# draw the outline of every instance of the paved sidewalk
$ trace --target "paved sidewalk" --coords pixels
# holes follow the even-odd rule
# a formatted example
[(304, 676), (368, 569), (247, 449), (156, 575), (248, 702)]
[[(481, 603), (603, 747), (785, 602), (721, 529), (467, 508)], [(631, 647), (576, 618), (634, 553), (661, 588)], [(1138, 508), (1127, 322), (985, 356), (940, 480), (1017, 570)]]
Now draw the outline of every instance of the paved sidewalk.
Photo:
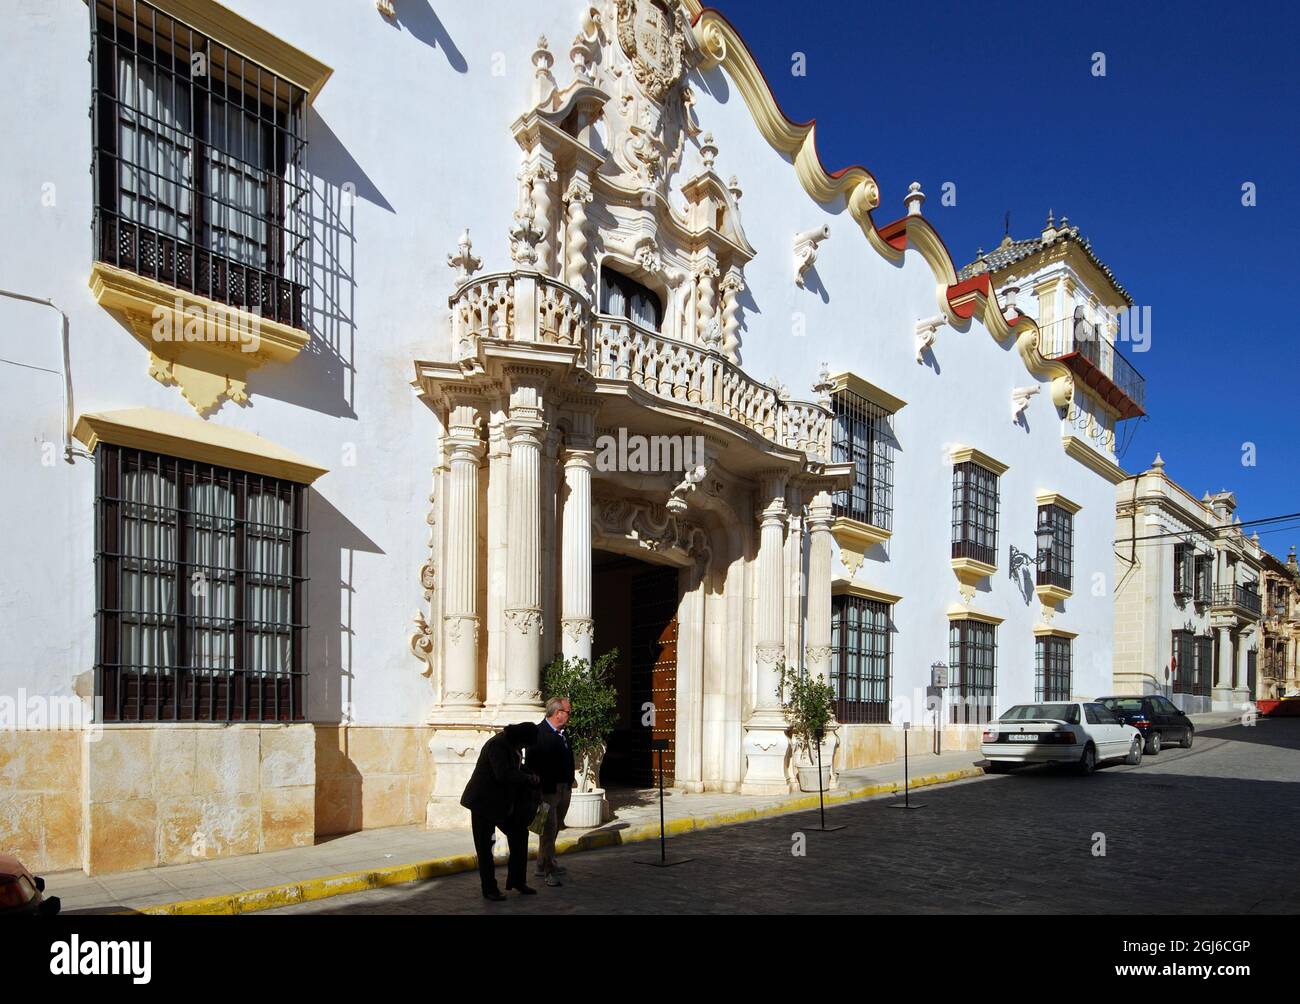
[[(78, 870), (45, 874), (48, 893), (61, 897), (63, 915), (138, 912), (173, 914), (198, 913), (242, 913), (472, 870), (475, 863), (469, 831), (427, 831), (421, 824), (370, 830), (324, 838), (313, 846), (91, 877)], [(691, 794), (670, 791), (665, 794), (665, 816), (669, 835), (818, 807), (818, 794), (760, 797), (713, 793)], [(616, 790), (610, 793), (616, 818), (596, 829), (563, 831), (556, 845), (560, 854), (657, 838), (659, 830), (657, 791)], [(841, 773), (839, 789), (827, 794), (827, 805), (864, 798), (890, 796), (902, 791), (904, 763), (900, 760)], [(977, 750), (935, 755), (927, 749), (912, 755), (910, 765), (911, 784), (920, 787), (982, 777)], [(1223, 713), (1192, 716), (1200, 730), (1238, 723), (1239, 715)], [(537, 837), (529, 840), (535, 852)]]

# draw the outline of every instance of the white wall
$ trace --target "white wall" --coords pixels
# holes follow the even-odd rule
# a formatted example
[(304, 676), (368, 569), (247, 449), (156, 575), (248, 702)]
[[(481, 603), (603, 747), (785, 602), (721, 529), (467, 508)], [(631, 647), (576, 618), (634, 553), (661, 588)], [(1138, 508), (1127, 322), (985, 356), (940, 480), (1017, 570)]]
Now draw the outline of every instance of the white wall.
[[(438, 435), (436, 420), (410, 389), (414, 359), (448, 355), (445, 309), (452, 278), (444, 257), (468, 225), (487, 271), (508, 267), (506, 235), (515, 200), (519, 153), (507, 127), (524, 108), (531, 81), (529, 58), (540, 33), (551, 39), (561, 85), (570, 79), (566, 55), (585, 2), (399, 3), (396, 27), (367, 3), (233, 0), (227, 5), (335, 68), (309, 116), (309, 166), (315, 177), (318, 266), (313, 298), (314, 347), (290, 365), (257, 370), (250, 379), (251, 406), (224, 405), (210, 420), (265, 436), (331, 469), (317, 484), (311, 513), (311, 718), (334, 721), (349, 698), (355, 720), (370, 723), (418, 722), (428, 709), (429, 690), (405, 644), (420, 597), (417, 570), (427, 554), (425, 516)], [(924, 685), (930, 662), (948, 657), (946, 607), (959, 598), (949, 565), (950, 443), (973, 445), (1012, 465), (1001, 485), (1000, 569), (976, 599), (976, 608), (1007, 618), (998, 633), (1003, 705), (1031, 694), (1037, 599), (1025, 600), (1006, 576), (1008, 545), (1032, 549), (1036, 490), (1058, 490), (1084, 506), (1075, 523), (1075, 594), (1055, 623), (1077, 632), (1074, 688), (1083, 695), (1104, 689), (1110, 673), (1111, 597), (1089, 589), (1096, 572), (1110, 585), (1113, 488), (1061, 451), (1059, 425), (1046, 388), (1029, 404), (1027, 430), (1011, 422), (1010, 390), (1033, 381), (1011, 345), (998, 345), (982, 327), (939, 331), (936, 370), (914, 362), (912, 325), (940, 310), (932, 272), (914, 251), (900, 267), (878, 257), (842, 207), (820, 208), (802, 191), (791, 166), (762, 140), (736, 87), (714, 70), (696, 83), (699, 118), (719, 144), (718, 172), (740, 176), (743, 224), (759, 255), (748, 269), (742, 356), (746, 370), (762, 380), (776, 375), (804, 399), (822, 361), (855, 372), (910, 402), (897, 418), (895, 525), (887, 556), (870, 556), (858, 578), (906, 597), (896, 608), (895, 693)], [(81, 2), (11, 3), (7, 5), (0, 131), (12, 139), (4, 165), (0, 286), (52, 299), (70, 315), (70, 354), (76, 413), (144, 406), (192, 415), (179, 392), (147, 376), (147, 353), (119, 321), (95, 304), (87, 287), (92, 213), (89, 22)], [(57, 316), (44, 308), (0, 299), (0, 429), (10, 490), (0, 493), (6, 548), (0, 587), (0, 690), (65, 691), (93, 666), (93, 469), (88, 460), (42, 466), (43, 444), (62, 444), (62, 411)], [(806, 291), (795, 288), (791, 270), (792, 235), (825, 220), (832, 226)], [(886, 193), (880, 221), (902, 214), (901, 193)], [(807, 338), (790, 335), (795, 311), (807, 314)], [(54, 184), (55, 204), (41, 204), (45, 184)], [(356, 466), (342, 466), (349, 443), (355, 447)]]

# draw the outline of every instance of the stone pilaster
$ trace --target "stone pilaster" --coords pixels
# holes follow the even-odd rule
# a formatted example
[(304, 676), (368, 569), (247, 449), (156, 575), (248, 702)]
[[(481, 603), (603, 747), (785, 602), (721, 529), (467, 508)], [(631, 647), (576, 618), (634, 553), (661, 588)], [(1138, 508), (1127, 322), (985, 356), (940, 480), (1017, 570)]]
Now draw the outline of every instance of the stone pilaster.
[(1235, 654), (1232, 638), (1232, 628), (1225, 625), (1216, 625), (1219, 635), (1218, 658), (1216, 662), (1212, 694), (1212, 710), (1233, 710), (1232, 672)]
[(789, 743), (786, 722), (778, 693), (781, 669), (785, 656), (784, 593), (784, 540), (787, 512), (785, 501), (786, 472), (769, 472), (762, 477), (760, 498), (764, 505), (761, 513), (755, 612), (756, 689), (753, 712), (746, 724), (745, 748), (746, 762), (742, 793), (789, 792), (788, 765)]
[[(810, 676), (828, 682), (831, 668), (832, 638), (831, 614), (832, 540), (833, 505), (830, 495), (823, 491), (814, 497), (809, 507), (806, 523), (809, 543), (809, 565), (807, 589), (807, 629), (804, 654), (806, 671)], [(837, 727), (833, 722), (822, 745), (821, 758), (824, 766), (830, 768), (829, 787), (837, 787), (837, 774), (834, 769), (835, 755), (838, 744)]]

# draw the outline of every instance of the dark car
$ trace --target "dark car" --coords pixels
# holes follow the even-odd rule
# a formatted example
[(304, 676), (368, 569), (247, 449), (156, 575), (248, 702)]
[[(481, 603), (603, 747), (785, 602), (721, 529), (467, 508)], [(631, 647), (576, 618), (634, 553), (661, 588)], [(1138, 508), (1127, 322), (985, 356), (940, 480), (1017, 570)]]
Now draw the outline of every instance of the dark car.
[(53, 916), (60, 910), (60, 897), (43, 897), (45, 883), (43, 878), (34, 876), (17, 858), (0, 855), (0, 916), (41, 915)]
[(1144, 752), (1148, 754), (1158, 754), (1163, 745), (1191, 748), (1194, 738), (1194, 725), (1185, 713), (1165, 697), (1157, 695), (1137, 696), (1113, 696), (1096, 698), (1096, 703), (1100, 703), (1126, 723), (1134, 726), (1143, 734), (1145, 742)]

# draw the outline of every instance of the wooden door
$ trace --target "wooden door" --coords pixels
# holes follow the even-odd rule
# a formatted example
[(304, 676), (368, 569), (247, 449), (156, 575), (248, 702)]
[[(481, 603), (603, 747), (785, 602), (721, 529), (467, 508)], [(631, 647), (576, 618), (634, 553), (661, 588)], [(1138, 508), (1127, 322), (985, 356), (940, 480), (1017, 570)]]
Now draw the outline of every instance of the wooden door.
[[(653, 752), (651, 740), (667, 740), (668, 747), (663, 754), (664, 783), (666, 787), (674, 783), (675, 767), (678, 571), (674, 568), (653, 568), (637, 575), (632, 584), (632, 616), (630, 666), (631, 704), (633, 741), (634, 783), (647, 787), (657, 786), (658, 754)], [(647, 705), (653, 706), (652, 726), (645, 725)]]

